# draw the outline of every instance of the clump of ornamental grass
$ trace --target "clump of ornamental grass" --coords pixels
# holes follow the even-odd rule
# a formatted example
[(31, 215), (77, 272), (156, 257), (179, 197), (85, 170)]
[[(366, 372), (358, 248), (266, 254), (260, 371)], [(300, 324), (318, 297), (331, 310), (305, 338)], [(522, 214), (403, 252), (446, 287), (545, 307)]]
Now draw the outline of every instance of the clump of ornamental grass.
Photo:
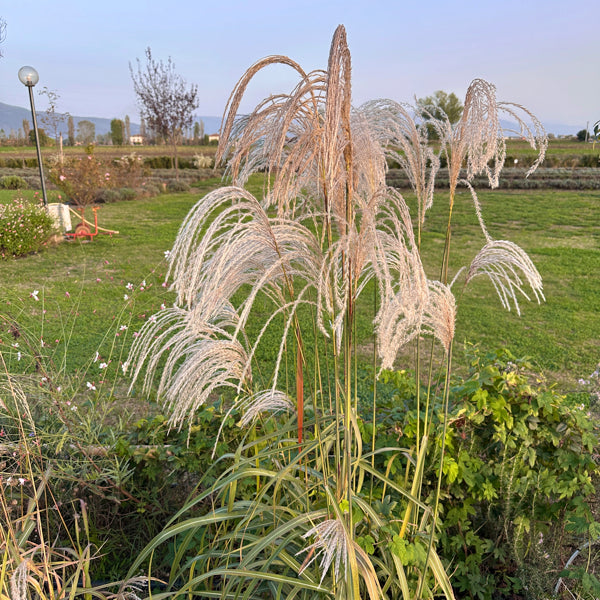
[[(390, 101), (375, 101), (356, 109), (351, 106), (351, 59), (343, 26), (334, 33), (327, 69), (308, 73), (286, 56), (270, 56), (253, 64), (236, 85), (226, 107), (216, 161), (225, 161), (231, 184), (208, 194), (197, 203), (183, 222), (173, 248), (169, 272), (177, 297), (175, 305), (144, 325), (129, 357), (134, 381), (141, 378), (147, 392), (156, 382), (159, 396), (171, 410), (171, 425), (183, 428), (195, 411), (225, 389), (231, 390), (231, 406), (244, 412), (245, 440), (231, 457), (232, 465), (211, 488), (201, 491), (133, 563), (132, 574), (157, 545), (185, 533), (172, 566), (171, 582), (186, 581), (179, 593), (226, 597), (244, 592), (245, 597), (392, 597), (453, 596), (449, 577), (436, 551), (437, 523), (444, 452), (442, 447), (436, 496), (426, 502), (421, 491), (434, 405), (431, 394), (440, 393), (447, 412), (452, 348), (457, 306), (448, 274), (452, 210), (449, 219), (440, 281), (429, 281), (420, 259), (420, 230), (433, 199), (434, 181), (441, 161), (429, 144), (424, 120), (432, 121), (431, 114)], [(417, 398), (418, 433), (415, 447), (379, 447), (364, 431), (368, 420), (357, 396), (356, 310), (371, 310), (376, 353), (374, 373), (394, 366), (399, 350), (426, 335), (441, 344), (444, 358), (441, 383), (430, 378), (426, 400)], [(504, 158), (494, 87), (478, 79), (469, 87), (462, 119), (453, 128), (444, 119), (434, 122), (450, 169), (450, 208), (465, 164), (466, 184), (483, 171), (495, 185)], [(473, 198), (488, 243), (467, 270), (466, 283), (482, 273), (490, 276), (506, 306), (529, 286), (537, 300), (543, 298), (539, 274), (521, 249), (511, 243), (490, 239), (474, 191)], [(285, 64), (298, 74), (298, 84), (289, 94), (270, 95), (246, 116), (237, 113), (248, 84), (257, 73), (273, 64)], [(386, 185), (387, 158), (391, 156), (406, 170), (418, 201), (417, 232), (404, 196)], [(279, 339), (274, 372), (265, 374), (255, 358), (260, 347)], [(258, 199), (243, 188), (250, 175), (258, 171), (268, 173), (264, 199)], [(209, 504), (211, 511), (184, 521), (189, 510)], [(371, 431), (375, 431), (377, 405), (373, 399)], [(394, 461), (405, 464), (392, 472)], [(534, 142), (545, 147), (543, 135)]]

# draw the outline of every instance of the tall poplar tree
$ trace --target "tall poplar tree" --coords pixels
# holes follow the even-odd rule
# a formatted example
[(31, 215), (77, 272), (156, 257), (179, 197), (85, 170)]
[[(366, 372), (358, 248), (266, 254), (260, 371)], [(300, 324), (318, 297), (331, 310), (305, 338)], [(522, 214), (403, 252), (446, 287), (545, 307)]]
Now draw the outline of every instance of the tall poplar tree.
[(129, 115), (126, 115), (125, 118), (124, 122), (125, 130), (125, 144), (128, 145), (130, 144), (131, 132), (130, 119)]
[(67, 124), (68, 132), (68, 143), (71, 147), (75, 145), (75, 132), (74, 121), (72, 116), (70, 116), (69, 115)]

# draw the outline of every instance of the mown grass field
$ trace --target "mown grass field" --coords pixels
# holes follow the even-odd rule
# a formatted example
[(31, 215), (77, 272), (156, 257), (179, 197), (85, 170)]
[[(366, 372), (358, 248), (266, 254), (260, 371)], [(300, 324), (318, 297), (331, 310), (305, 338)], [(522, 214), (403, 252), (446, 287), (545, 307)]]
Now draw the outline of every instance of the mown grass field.
[[(71, 241), (52, 246), (39, 254), (0, 262), (0, 313), (18, 321), (18, 332), (5, 326), (0, 335), (10, 369), (20, 371), (35, 367), (35, 351), (42, 351), (66, 374), (75, 374), (94, 382), (120, 372), (119, 365), (125, 360), (131, 339), (150, 315), (173, 302), (174, 295), (162, 286), (167, 268), (164, 252), (170, 249), (182, 220), (199, 197), (221, 183), (215, 178), (197, 185), (192, 193), (163, 195), (148, 199), (104, 205), (98, 212), (100, 226), (120, 231), (117, 236), (100, 235), (91, 242)], [(454, 364), (461, 369), (463, 341), (493, 348), (506, 345), (517, 357), (530, 356), (549, 379), (557, 381), (564, 391), (577, 389), (577, 380), (590, 374), (600, 359), (600, 281), (596, 274), (600, 263), (599, 192), (536, 191), (486, 191), (479, 193), (484, 215), (491, 237), (511, 240), (526, 249), (543, 277), (546, 302), (539, 304), (520, 299), (521, 316), (503, 309), (491, 284), (486, 279), (478, 278), (463, 292), (460, 276), (454, 288), (459, 306)], [(456, 273), (461, 266), (467, 266), (484, 242), (468, 191), (459, 194), (454, 210), (451, 272)], [(448, 209), (445, 194), (438, 194), (424, 226), (422, 253), (429, 277), (438, 278)], [(372, 294), (366, 293), (361, 319), (371, 319)], [(358, 345), (368, 361), (373, 339), (363, 338)], [(254, 177), (249, 187), (258, 195), (262, 191), (262, 178)], [(398, 367), (411, 366), (410, 350), (399, 358)], [(0, 201), (10, 201), (16, 192), (2, 191)], [(102, 361), (109, 365), (103, 372), (97, 368)], [(29, 336), (32, 346), (27, 352), (24, 343)], [(43, 339), (44, 350), (33, 347)], [(358, 322), (358, 331), (369, 330)], [(35, 192), (27, 191), (23, 194), (31, 198)], [(31, 294), (38, 289), (38, 301)]]

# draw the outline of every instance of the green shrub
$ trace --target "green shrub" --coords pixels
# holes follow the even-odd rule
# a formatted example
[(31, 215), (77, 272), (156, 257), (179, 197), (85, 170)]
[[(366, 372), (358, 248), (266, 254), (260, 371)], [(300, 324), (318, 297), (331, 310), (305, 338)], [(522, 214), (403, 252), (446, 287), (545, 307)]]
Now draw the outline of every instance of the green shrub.
[(160, 194), (164, 191), (162, 185), (152, 182), (144, 183), (142, 188), (139, 188), (140, 195), (144, 195), (150, 197), (155, 196)]
[(113, 203), (121, 200), (120, 190), (114, 189), (105, 189), (98, 192), (96, 196), (95, 202), (100, 203)]
[[(455, 382), (451, 391), (451, 402), (442, 472), (442, 520), (439, 531), (442, 556), (451, 563), (453, 587), (458, 598), (548, 598), (565, 563), (564, 548), (580, 545), (600, 530), (588, 506), (594, 492), (592, 477), (599, 472), (592, 454), (598, 442), (598, 431), (585, 404), (576, 404), (544, 385), (539, 378), (532, 376), (528, 362), (516, 360), (506, 349), (483, 354), (475, 350), (468, 353), (471, 369), (466, 378)], [(383, 374), (383, 382), (398, 389), (391, 398), (378, 393), (379, 427), (384, 435), (378, 434), (378, 446), (399, 438), (410, 448), (416, 437), (415, 385), (413, 376), (403, 371)], [(425, 469), (429, 494), (434, 496), (439, 470), (443, 409), (439, 405), (432, 427), (430, 467)], [(400, 479), (404, 476), (405, 465), (400, 465), (390, 472)]]
[(144, 158), (144, 166), (153, 169), (172, 169), (172, 160), (170, 156), (155, 156), (153, 157), (148, 157)]
[(195, 167), (194, 161), (193, 159), (185, 158), (179, 158), (178, 161), (178, 168), (181, 169), (194, 169)]
[(55, 231), (55, 225), (53, 220), (42, 207), (33, 205), (20, 198), (15, 198), (11, 204), (0, 206), (0, 256), (4, 258), (23, 255), (38, 251), (44, 246)]
[(172, 180), (167, 183), (167, 192), (190, 192), (191, 188), (189, 184), (183, 181), (176, 180)]
[(133, 200), (137, 197), (137, 193), (136, 190), (131, 188), (125, 187), (126, 188), (122, 188), (119, 190), (120, 196), (120, 200), (126, 201)]
[(8, 175), (0, 178), (0, 188), (3, 189), (12, 190), (27, 189), (28, 185), (26, 180), (19, 176), (13, 175)]

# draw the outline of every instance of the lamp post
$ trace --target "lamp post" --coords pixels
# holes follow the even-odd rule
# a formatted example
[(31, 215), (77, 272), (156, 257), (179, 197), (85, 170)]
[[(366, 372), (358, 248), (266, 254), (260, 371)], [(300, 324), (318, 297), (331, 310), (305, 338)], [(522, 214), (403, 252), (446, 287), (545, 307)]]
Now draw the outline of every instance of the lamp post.
[(23, 66), (18, 73), (19, 79), (28, 89), (34, 129), (38, 161), (44, 206), (45, 206), (47, 210), (48, 204), (45, 185), (41, 152), (39, 136), (33, 94), (33, 88), (39, 80), (39, 75), (35, 68), (28, 66)]

